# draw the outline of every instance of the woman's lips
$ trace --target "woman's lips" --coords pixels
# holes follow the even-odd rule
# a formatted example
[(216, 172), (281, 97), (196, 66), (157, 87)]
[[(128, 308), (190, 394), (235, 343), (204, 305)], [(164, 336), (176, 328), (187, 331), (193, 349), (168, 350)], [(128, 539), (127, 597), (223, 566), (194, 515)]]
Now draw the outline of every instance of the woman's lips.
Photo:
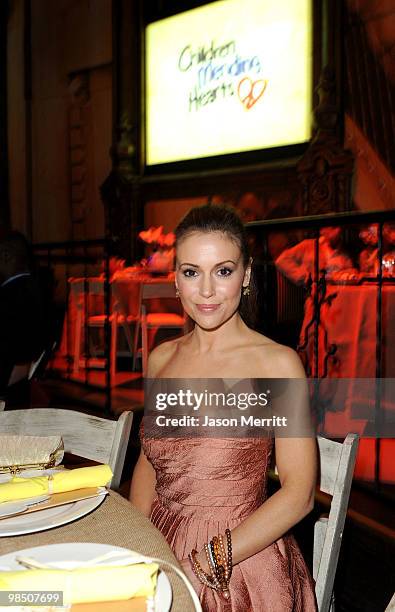
[(196, 304), (197, 310), (203, 314), (210, 314), (216, 311), (220, 306), (220, 304)]

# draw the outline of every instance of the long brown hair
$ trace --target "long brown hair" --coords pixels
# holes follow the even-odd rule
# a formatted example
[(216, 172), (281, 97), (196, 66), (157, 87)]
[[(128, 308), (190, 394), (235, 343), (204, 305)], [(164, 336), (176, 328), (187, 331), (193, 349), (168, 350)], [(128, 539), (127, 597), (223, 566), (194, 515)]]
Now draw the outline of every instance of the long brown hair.
[[(186, 237), (195, 232), (209, 233), (210, 232), (218, 232), (226, 234), (229, 238), (237, 244), (240, 249), (242, 256), (245, 269), (250, 262), (250, 256), (246, 231), (240, 219), (233, 208), (227, 206), (206, 204), (206, 205), (195, 207), (190, 210), (179, 223), (175, 231), (176, 240), (175, 245), (177, 246)], [(256, 322), (257, 310), (257, 287), (253, 267), (252, 267), (249, 285), (249, 295), (244, 295), (243, 290), (238, 310), (246, 325), (253, 328)]]

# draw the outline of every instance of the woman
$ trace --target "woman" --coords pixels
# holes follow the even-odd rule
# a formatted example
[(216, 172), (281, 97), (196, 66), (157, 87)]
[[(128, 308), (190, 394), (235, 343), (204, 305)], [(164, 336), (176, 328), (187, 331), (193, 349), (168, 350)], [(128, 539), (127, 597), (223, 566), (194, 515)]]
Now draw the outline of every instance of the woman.
[[(295, 540), (286, 532), (312, 510), (316, 475), (316, 447), (314, 438), (275, 437), (275, 453), (281, 488), (268, 499), (266, 495), (267, 474), (273, 443), (272, 438), (212, 438), (153, 439), (142, 434), (142, 450), (132, 478), (130, 500), (162, 531), (200, 596), (203, 609), (208, 611), (227, 610), (233, 612), (260, 611), (314, 611), (316, 607), (312, 582)], [(287, 347), (278, 344), (252, 330), (247, 324), (254, 300), (254, 284), (244, 227), (233, 211), (224, 207), (206, 205), (191, 210), (176, 229), (176, 288), (184, 308), (195, 324), (190, 334), (158, 346), (149, 357), (148, 378), (218, 378), (235, 379), (304, 378), (305, 374), (296, 353)], [(221, 563), (221, 551), (226, 575), (217, 576)]]

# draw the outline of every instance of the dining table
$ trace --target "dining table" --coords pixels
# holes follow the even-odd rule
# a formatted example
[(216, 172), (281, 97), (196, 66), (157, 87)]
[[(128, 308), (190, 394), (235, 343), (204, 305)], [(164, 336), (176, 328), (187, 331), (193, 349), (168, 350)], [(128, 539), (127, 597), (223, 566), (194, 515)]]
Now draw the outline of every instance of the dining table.
[[(164, 537), (148, 519), (128, 501), (115, 492), (110, 490), (108, 494), (100, 506), (90, 513), (75, 521), (62, 526), (35, 533), (0, 538), (0, 546), (1, 554), (13, 553), (24, 549), (52, 544), (75, 543), (89, 543), (104, 544), (121, 547), (132, 550), (148, 557), (155, 557), (181, 568)], [(172, 590), (172, 597), (171, 612), (187, 612), (195, 610), (192, 600), (184, 584), (174, 571), (166, 566), (165, 572), (170, 582)], [(133, 610), (133, 599), (130, 608), (124, 607), (124, 603), (118, 602), (115, 608), (110, 609)]]

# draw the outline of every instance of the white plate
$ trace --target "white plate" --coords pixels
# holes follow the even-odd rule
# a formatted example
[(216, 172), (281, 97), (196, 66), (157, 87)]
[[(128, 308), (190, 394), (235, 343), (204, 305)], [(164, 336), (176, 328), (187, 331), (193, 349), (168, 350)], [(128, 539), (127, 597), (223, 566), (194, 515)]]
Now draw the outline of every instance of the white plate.
[[(26, 549), (0, 556), (0, 570), (20, 570), (25, 569), (16, 561), (16, 557), (28, 557), (45, 564), (53, 564), (58, 567), (71, 569), (72, 567), (76, 567), (79, 563), (89, 561), (110, 552), (119, 552), (122, 556), (129, 552), (128, 559), (132, 558), (139, 562), (142, 556), (138, 553), (124, 548), (104, 544), (88, 543), (68, 543), (64, 544), (54, 544)], [(155, 612), (169, 612), (172, 601), (172, 590), (171, 585), (167, 576), (162, 569), (158, 576), (157, 588), (155, 598)], [(109, 560), (105, 564), (110, 565)]]
[(49, 499), (50, 495), (46, 494), (22, 500), (5, 502), (0, 503), (0, 518), (24, 512), (28, 507), (34, 505), (39, 504)]
[(69, 523), (88, 514), (99, 506), (107, 494), (103, 494), (96, 497), (78, 501), (63, 505), (34, 512), (35, 513), (23, 514), (8, 518), (0, 519), (0, 537), (5, 537), (17, 535), (21, 535), (43, 531)]

